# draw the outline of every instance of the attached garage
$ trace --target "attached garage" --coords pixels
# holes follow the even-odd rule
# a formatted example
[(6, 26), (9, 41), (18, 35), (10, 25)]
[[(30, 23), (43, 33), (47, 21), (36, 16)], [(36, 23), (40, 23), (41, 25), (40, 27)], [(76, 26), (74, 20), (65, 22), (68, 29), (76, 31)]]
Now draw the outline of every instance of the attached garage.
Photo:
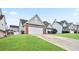
[(45, 26), (38, 16), (39, 15), (35, 15), (35, 16), (31, 18), (33, 19), (31, 19), (27, 22), (24, 24), (24, 33), (27, 34), (45, 34), (46, 30), (45, 32)]
[(30, 27), (28, 28), (29, 30), (29, 34), (43, 34), (43, 28), (34, 27)]

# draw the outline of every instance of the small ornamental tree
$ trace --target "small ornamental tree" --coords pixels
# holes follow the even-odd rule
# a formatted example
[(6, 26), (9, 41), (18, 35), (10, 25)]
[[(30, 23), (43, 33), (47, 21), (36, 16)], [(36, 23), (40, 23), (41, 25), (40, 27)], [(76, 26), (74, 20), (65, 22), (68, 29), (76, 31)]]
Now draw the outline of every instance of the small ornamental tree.
[(52, 31), (52, 34), (56, 34), (57, 32), (56, 28), (55, 30), (54, 28)]
[(62, 33), (71, 33), (68, 31), (62, 31)]

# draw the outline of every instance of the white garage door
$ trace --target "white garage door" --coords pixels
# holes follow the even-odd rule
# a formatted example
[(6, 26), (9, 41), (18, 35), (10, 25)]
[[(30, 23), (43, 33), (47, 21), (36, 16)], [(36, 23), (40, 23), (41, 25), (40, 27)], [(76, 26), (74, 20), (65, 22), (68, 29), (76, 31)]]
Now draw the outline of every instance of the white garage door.
[(29, 27), (29, 34), (43, 34), (43, 28), (39, 28), (33, 27)]

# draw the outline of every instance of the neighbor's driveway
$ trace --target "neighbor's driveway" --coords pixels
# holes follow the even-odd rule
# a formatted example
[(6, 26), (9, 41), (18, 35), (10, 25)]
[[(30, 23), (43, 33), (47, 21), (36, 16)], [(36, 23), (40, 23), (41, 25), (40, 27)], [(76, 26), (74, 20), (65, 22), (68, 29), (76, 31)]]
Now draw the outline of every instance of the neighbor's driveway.
[(60, 37), (55, 36), (51, 35), (39, 35), (37, 36), (47, 41), (60, 47), (66, 49), (64, 50), (73, 51), (79, 51), (79, 40), (72, 39)]

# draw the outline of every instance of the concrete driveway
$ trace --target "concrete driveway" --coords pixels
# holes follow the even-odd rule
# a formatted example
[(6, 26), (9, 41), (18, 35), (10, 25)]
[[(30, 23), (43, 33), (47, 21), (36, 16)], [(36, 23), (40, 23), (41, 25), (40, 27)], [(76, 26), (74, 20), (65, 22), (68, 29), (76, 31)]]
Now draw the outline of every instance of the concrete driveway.
[(60, 47), (63, 48), (68, 51), (79, 51), (79, 40), (66, 38), (54, 36), (52, 35), (48, 35), (44, 34), (46, 35), (39, 35), (37, 36), (47, 41)]

